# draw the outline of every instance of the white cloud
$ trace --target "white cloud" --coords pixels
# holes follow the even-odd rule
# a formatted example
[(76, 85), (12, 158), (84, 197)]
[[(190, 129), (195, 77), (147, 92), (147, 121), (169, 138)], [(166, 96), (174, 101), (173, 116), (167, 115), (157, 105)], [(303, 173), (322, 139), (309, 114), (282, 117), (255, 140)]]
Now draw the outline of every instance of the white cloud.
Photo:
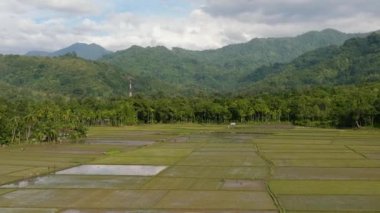
[(326, 28), (334, 28), (347, 32), (366, 32), (380, 29), (380, 15), (377, 10), (380, 6), (380, 1), (374, 0), (361, 1), (357, 0), (338, 0), (334, 1), (320, 0), (233, 0), (197, 0), (191, 1), (194, 7), (191, 13), (178, 17), (161, 17), (153, 15), (142, 15), (135, 11), (115, 12), (118, 5), (112, 0), (107, 1), (93, 0), (1, 0), (0, 4), (0, 18), (3, 22), (0, 26), (0, 53), (23, 53), (29, 50), (55, 50), (77, 42), (97, 43), (112, 50), (118, 50), (127, 48), (133, 45), (148, 46), (163, 45), (169, 47), (179, 47), (191, 49), (203, 49), (216, 48), (233, 43), (244, 42), (256, 37), (266, 37), (293, 36), (311, 30), (320, 30)]
[[(102, 5), (101, 1), (97, 0), (15, 0), (21, 4), (40, 10), (48, 10), (61, 13), (74, 14), (78, 14), (82, 15), (85, 14), (95, 14), (100, 13), (102, 10), (101, 4)], [(4, 1), (8, 1), (10, 0), (6, 0)]]

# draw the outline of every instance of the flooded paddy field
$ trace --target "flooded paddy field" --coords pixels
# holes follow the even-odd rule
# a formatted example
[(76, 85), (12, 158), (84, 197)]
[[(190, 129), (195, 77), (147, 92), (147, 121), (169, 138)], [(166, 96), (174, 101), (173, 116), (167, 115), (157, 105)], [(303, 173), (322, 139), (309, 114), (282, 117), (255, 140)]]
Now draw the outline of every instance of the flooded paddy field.
[(302, 128), (285, 125), (244, 125), (231, 128), (221, 125), (183, 125), (124, 126), (119, 128), (103, 127), (91, 128), (85, 143), (76, 144), (63, 144), (17, 145), (0, 148), (0, 212), (20, 213), (29, 212), (56, 213), (147, 212), (151, 213), (214, 212), (268, 213), (283, 212), (311, 213), (320, 212), (380, 212), (380, 130), (341, 130)]

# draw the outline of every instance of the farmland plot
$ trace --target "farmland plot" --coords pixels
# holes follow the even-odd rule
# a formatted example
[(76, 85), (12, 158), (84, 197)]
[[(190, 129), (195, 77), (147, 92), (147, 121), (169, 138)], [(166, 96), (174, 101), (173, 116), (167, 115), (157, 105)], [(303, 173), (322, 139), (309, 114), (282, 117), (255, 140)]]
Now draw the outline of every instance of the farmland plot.
[[(171, 212), (256, 212), (264, 213), (287, 212), (380, 212), (380, 160), (376, 157), (380, 152), (380, 133), (375, 130), (363, 130), (359, 131), (303, 128), (253, 125), (244, 125), (229, 129), (221, 125), (184, 125), (161, 125), (114, 128), (102, 127), (92, 128), (85, 143), (79, 144), (33, 145), (19, 145), (0, 149), (0, 212), (58, 212), (62, 213), (83, 212), (87, 213), (100, 212), (152, 212), (156, 213)], [(143, 169), (152, 169), (153, 173)]]

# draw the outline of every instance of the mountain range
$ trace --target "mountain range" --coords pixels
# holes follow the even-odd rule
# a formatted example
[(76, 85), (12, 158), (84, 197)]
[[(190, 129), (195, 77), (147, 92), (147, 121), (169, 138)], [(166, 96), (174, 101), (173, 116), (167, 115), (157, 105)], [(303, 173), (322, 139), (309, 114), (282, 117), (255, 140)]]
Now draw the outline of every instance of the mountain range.
[(245, 43), (230, 45), (219, 49), (202, 51), (194, 51), (177, 48), (169, 49), (165, 47), (144, 47), (133, 46), (125, 50), (112, 53), (95, 44), (88, 45), (79, 43), (53, 53), (31, 52), (26, 56), (0, 56), (0, 84), (7, 88), (17, 87), (44, 93), (78, 97), (96, 97), (127, 96), (129, 79), (133, 79), (133, 86), (134, 94), (146, 95), (185, 96), (191, 96), (199, 94), (214, 94), (229, 95), (270, 93), (307, 88), (317, 86), (331, 86), (379, 82), (380, 37), (378, 33), (354, 34), (347, 34), (331, 29), (309, 32), (296, 37), (255, 39)]
[(316, 31), (309, 32), (295, 37), (258, 39), (254, 39), (246, 43), (230, 45), (219, 49), (202, 51), (192, 51), (178, 48), (168, 49), (164, 47), (150, 47), (144, 48), (136, 46), (104, 56), (100, 61), (114, 65), (131, 75), (146, 79), (145, 82), (154, 77), (155, 83), (147, 85), (139, 89), (147, 91), (152, 89), (156, 91), (163, 87), (172, 87), (172, 91), (180, 91), (181, 94), (190, 95), (200, 91), (206, 93), (219, 93), (223, 94), (232, 92), (241, 86), (240, 79), (245, 78), (248, 74), (252, 74), (261, 66), (288, 62), (307, 52), (323, 47), (334, 45), (338, 46), (343, 44), (347, 39), (366, 36), (368, 34), (347, 34), (331, 29), (327, 29), (320, 32)]

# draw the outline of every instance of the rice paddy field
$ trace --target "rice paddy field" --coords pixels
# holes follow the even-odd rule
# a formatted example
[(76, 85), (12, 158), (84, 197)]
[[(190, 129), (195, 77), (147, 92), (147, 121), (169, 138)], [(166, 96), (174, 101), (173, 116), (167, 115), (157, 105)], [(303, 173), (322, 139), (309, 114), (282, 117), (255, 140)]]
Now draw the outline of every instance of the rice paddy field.
[(375, 129), (363, 130), (347, 130), (304, 128), (284, 124), (262, 125), (243, 125), (229, 128), (225, 125), (207, 125), (182, 124), (178, 125), (155, 125), (124, 127), (99, 127), (91, 128), (87, 139), (81, 143), (18, 145), (0, 148), (0, 212), (9, 213), (53, 213), (146, 212), (152, 213), (215, 212), (266, 213), (287, 212), (291, 213), (380, 212), (380, 131)]

